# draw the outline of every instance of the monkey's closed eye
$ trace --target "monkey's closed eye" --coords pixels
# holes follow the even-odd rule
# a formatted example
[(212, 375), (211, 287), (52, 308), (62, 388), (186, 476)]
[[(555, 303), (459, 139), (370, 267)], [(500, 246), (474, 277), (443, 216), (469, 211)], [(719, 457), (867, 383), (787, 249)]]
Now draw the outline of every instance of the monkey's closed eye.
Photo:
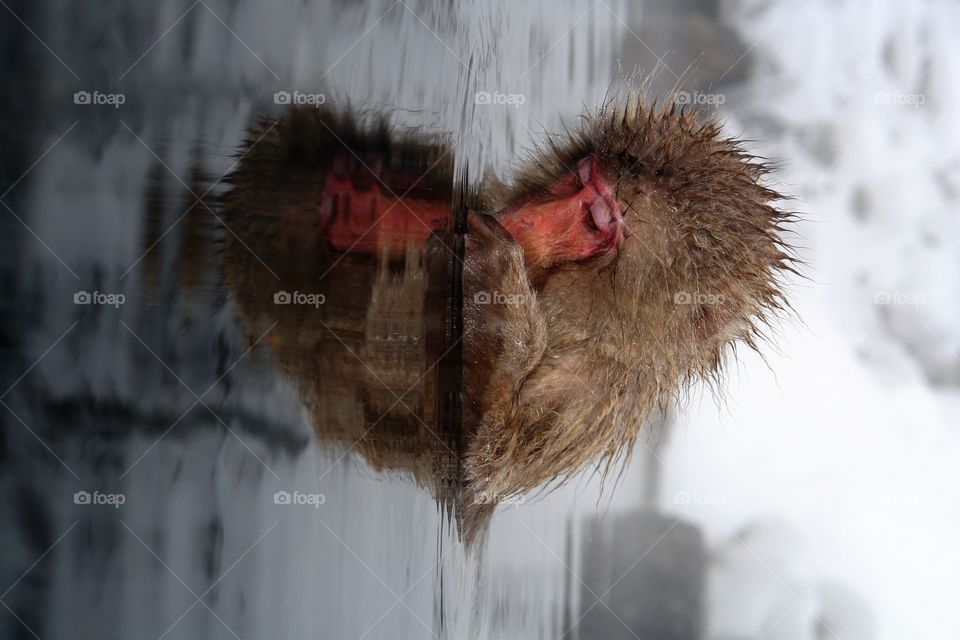
[(589, 207), (585, 204), (584, 206), (585, 212), (584, 222), (588, 229), (599, 232), (599, 227), (598, 227), (594, 218), (589, 211)]

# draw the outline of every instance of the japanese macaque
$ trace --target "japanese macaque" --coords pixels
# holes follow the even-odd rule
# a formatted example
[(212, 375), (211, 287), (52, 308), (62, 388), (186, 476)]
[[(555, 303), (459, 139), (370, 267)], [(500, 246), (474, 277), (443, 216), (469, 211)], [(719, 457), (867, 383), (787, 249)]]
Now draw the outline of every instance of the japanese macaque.
[[(713, 123), (670, 107), (648, 107), (639, 98), (607, 103), (583, 119), (580, 130), (534, 154), (509, 187), (489, 183), (465, 198), (458, 198), (448, 151), (439, 139), (391, 133), (383, 124), (366, 128), (326, 109), (293, 109), (282, 121), (265, 120), (253, 131), (224, 196), (224, 274), (252, 335), (269, 328), (271, 346), (281, 367), (297, 380), (320, 436), (354, 446), (378, 467), (411, 469), (420, 482), (489, 514), (493, 504), (552, 482), (562, 482), (589, 463), (607, 470), (630, 452), (646, 418), (695, 381), (719, 377), (727, 348), (738, 341), (755, 348), (763, 326), (785, 305), (780, 277), (792, 267), (791, 252), (782, 239), (782, 225), (792, 217), (775, 206), (782, 197), (763, 183), (768, 169)], [(272, 303), (278, 290), (323, 294), (324, 305)], [(460, 408), (445, 414), (448, 399), (459, 398)], [(422, 454), (422, 444), (436, 440), (434, 454)]]
[(472, 216), (464, 275), (464, 371), (475, 407), (478, 423), (464, 462), (473, 490), (500, 499), (554, 480), (562, 480), (588, 463), (601, 463), (605, 471), (632, 448), (645, 418), (695, 381), (720, 377), (726, 349), (738, 340), (754, 348), (772, 314), (788, 307), (781, 286), (784, 271), (793, 271), (791, 252), (782, 239), (783, 225), (793, 217), (775, 206), (782, 196), (762, 183), (770, 168), (747, 153), (738, 141), (723, 136), (719, 125), (671, 107), (651, 108), (636, 100), (607, 104), (586, 118), (571, 138), (534, 155), (511, 189), (486, 194), (486, 208), (499, 212), (493, 217)]

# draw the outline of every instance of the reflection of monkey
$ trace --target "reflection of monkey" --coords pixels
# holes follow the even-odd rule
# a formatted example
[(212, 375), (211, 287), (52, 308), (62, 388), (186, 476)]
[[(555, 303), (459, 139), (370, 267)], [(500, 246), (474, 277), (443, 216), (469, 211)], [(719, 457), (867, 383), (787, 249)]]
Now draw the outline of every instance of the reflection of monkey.
[(456, 237), (428, 237), (448, 222), (453, 198), (452, 157), (436, 139), (412, 133), (395, 142), (383, 126), (363, 128), (348, 115), (339, 116), (324, 109), (292, 109), (282, 121), (263, 120), (248, 141), (221, 202), (224, 224), (221, 260), (224, 278), (251, 340), (270, 330), (266, 340), (280, 369), (295, 381), (320, 441), (357, 452), (376, 469), (408, 472), (460, 519), (462, 515), (463, 455), (462, 430), (450, 399), (460, 396), (459, 340), (449, 328), (454, 314), (452, 276), (460, 264), (453, 252)]
[[(462, 272), (463, 352), (462, 377), (462, 446), (452, 446), (437, 418), (450, 370), (438, 374), (432, 365), (445, 349), (457, 346), (450, 317), (431, 309), (458, 310), (444, 301), (457, 287), (455, 251), (459, 236), (450, 232), (451, 162), (441, 145), (420, 137), (391, 137), (383, 126), (368, 131), (324, 109), (293, 110), (286, 119), (256, 129), (225, 197), (224, 275), (253, 333), (277, 321), (271, 344), (281, 366), (298, 380), (321, 437), (354, 443), (374, 464), (412, 469), (419, 479), (435, 488), (450, 484), (434, 475), (440, 469), (464, 482), (453, 492), (486, 514), (493, 503), (571, 474), (592, 460), (609, 466), (630, 450), (645, 417), (693, 380), (718, 376), (725, 347), (740, 339), (752, 347), (770, 313), (784, 307), (777, 277), (791, 265), (779, 233), (790, 216), (771, 206), (780, 196), (760, 183), (767, 170), (711, 124), (671, 109), (652, 109), (630, 100), (601, 107), (571, 140), (535, 157), (510, 190), (490, 187), (471, 201)], [(328, 301), (320, 308), (273, 305), (270, 297), (276, 288), (324, 293)], [(425, 457), (400, 442), (429, 444), (452, 455)], [(412, 382), (414, 391), (400, 409), (394, 401)], [(399, 457), (383, 454), (390, 438)], [(257, 261), (269, 263), (277, 279)]]
[[(230, 178), (232, 188), (222, 197), (225, 229), (221, 254), (225, 280), (243, 315), (249, 335), (258, 336), (275, 323), (268, 339), (280, 367), (295, 378), (323, 437), (351, 445), (373, 425), (392, 425), (398, 420), (423, 421), (432, 430), (435, 408), (424, 396), (432, 379), (424, 374), (432, 361), (425, 344), (430, 311), (424, 309), (430, 266), (424, 253), (425, 239), (450, 216), (452, 160), (442, 147), (425, 137), (410, 136), (402, 145), (393, 144), (383, 126), (374, 130), (361, 129), (349, 116), (295, 109), (281, 122), (261, 121)], [(380, 429), (375, 429), (356, 446), (360, 450), (377, 439)], [(381, 442), (371, 454), (370, 459), (387, 456)], [(413, 216), (426, 212), (423, 222)]]

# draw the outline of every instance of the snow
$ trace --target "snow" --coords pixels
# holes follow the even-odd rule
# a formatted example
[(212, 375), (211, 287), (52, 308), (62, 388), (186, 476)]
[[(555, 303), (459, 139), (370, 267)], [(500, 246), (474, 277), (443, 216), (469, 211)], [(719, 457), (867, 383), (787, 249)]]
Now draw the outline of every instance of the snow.
[[(730, 127), (750, 133), (750, 123), (765, 118), (778, 124), (783, 131), (756, 145), (760, 154), (784, 161), (778, 177), (807, 220), (800, 226), (809, 281), (795, 281), (792, 298), (801, 322), (785, 325), (776, 353), (744, 356), (729, 381), (729, 402), (720, 406), (706, 393), (691, 401), (665, 454), (664, 503), (680, 492), (713, 496), (712, 501), (672, 505), (671, 509), (701, 524), (719, 551), (711, 585), (710, 637), (823, 638), (951, 638), (960, 628), (956, 582), (960, 569), (960, 477), (956, 471), (960, 442), (956, 416), (960, 343), (960, 223), (957, 218), (960, 125), (954, 116), (960, 54), (953, 42), (959, 8), (946, 4), (802, 2), (743, 7), (732, 18), (758, 61), (749, 88), (727, 107)], [(923, 104), (886, 104), (886, 95), (893, 99)]]

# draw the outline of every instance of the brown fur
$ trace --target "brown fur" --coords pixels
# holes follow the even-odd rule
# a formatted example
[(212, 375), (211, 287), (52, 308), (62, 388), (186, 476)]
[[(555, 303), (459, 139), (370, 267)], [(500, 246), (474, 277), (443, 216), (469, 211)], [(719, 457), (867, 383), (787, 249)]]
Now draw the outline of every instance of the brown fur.
[[(780, 277), (794, 262), (781, 237), (782, 225), (792, 217), (773, 205), (782, 197), (762, 183), (770, 168), (745, 152), (738, 140), (722, 137), (719, 124), (670, 107), (650, 108), (638, 100), (607, 104), (586, 119), (566, 143), (539, 150), (512, 190), (486, 193), (484, 205), (495, 210), (540, 198), (582, 158), (594, 154), (607, 181), (616, 185), (617, 197), (626, 207), (627, 236), (612, 264), (574, 264), (555, 269), (536, 290), (522, 274), (522, 259), (515, 250), (487, 246), (466, 256), (469, 270), (513, 274), (503, 286), (524, 296), (525, 303), (512, 309), (513, 317), (494, 328), (487, 325), (491, 305), (477, 305), (471, 296), (486, 284), (465, 277), (465, 324), (485, 329), (465, 337), (466, 367), (493, 359), (498, 363), (482, 395), (481, 416), (465, 460), (469, 479), (476, 494), (501, 499), (556, 480), (563, 481), (586, 464), (599, 461), (605, 471), (632, 450), (644, 419), (695, 380), (719, 378), (728, 347), (739, 340), (754, 348), (772, 313), (786, 308)], [(512, 238), (502, 236), (496, 244), (511, 246)], [(495, 341), (498, 355), (488, 355)]]
[[(395, 354), (395, 324), (414, 346), (443, 325), (425, 316), (444, 296), (428, 294), (419, 247), (406, 254), (404, 269), (375, 256), (331, 256), (316, 209), (326, 174), (347, 162), (356, 181), (376, 184), (364, 167), (384, 167), (386, 180), (398, 180), (397, 193), (428, 167), (432, 167), (410, 197), (453, 201), (452, 159), (436, 139), (390, 134), (382, 121), (369, 130), (326, 109), (293, 109), (285, 120), (265, 121), (254, 132), (222, 203), (227, 230), (222, 255), (225, 280), (253, 337), (272, 327), (270, 343), (280, 367), (296, 379), (320, 438), (356, 448), (376, 467), (411, 470), (418, 482), (464, 507), (467, 539), (478, 535), (497, 502), (554, 481), (562, 482), (589, 463), (606, 470), (630, 453), (645, 419), (697, 379), (717, 380), (730, 346), (740, 341), (754, 348), (772, 314), (786, 307), (779, 276), (792, 268), (790, 253), (781, 238), (781, 225), (792, 217), (774, 206), (781, 196), (762, 184), (769, 167), (746, 153), (738, 141), (723, 137), (717, 124), (671, 108), (650, 108), (633, 99), (604, 105), (564, 142), (537, 151), (509, 189), (493, 181), (470, 204), (463, 270), (463, 451), (438, 437), (447, 428), (434, 412), (438, 388), (447, 378), (423, 348)], [(613, 259), (561, 264), (531, 284), (521, 247), (491, 215), (478, 214), (544, 198), (554, 184), (590, 154), (626, 209), (626, 236)], [(271, 304), (274, 291), (323, 291), (330, 301), (319, 309)], [(442, 258), (455, 239), (446, 233), (431, 240)], [(712, 297), (678, 305), (677, 294)], [(394, 401), (412, 385), (405, 399), (414, 412)], [(361, 156), (362, 167), (344, 146)]]

